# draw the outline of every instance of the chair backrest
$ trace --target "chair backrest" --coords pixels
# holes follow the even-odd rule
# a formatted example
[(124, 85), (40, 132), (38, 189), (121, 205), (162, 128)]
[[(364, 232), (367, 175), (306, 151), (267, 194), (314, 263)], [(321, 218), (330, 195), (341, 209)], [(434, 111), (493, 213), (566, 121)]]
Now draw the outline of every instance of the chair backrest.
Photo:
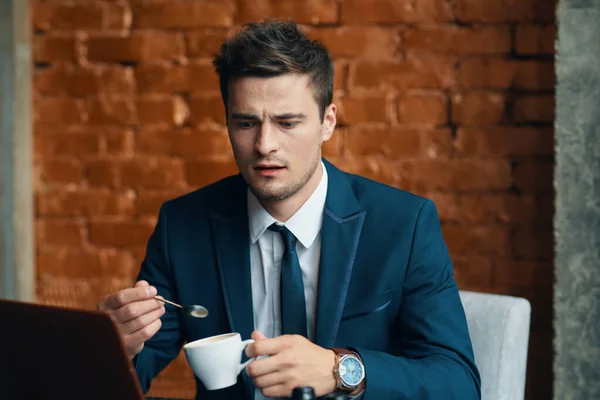
[(480, 372), (482, 383), (482, 400), (520, 400), (524, 399), (527, 357), (530, 325), (531, 305), (527, 299), (509, 296), (465, 291), (461, 291), (460, 294), (466, 316), (474, 351), (475, 361)]

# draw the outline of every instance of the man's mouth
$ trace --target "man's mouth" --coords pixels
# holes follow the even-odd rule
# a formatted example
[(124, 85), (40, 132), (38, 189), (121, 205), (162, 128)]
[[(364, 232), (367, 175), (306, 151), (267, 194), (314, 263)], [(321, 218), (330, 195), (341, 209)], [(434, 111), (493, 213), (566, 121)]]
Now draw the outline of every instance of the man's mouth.
[(255, 169), (264, 170), (278, 169), (282, 169), (286, 167), (284, 167), (279, 165), (271, 164), (259, 164), (255, 166)]
[(270, 177), (274, 176), (283, 171), (287, 168), (285, 167), (280, 165), (274, 164), (268, 164), (264, 163), (266, 164), (257, 164), (254, 168), (261, 176)]

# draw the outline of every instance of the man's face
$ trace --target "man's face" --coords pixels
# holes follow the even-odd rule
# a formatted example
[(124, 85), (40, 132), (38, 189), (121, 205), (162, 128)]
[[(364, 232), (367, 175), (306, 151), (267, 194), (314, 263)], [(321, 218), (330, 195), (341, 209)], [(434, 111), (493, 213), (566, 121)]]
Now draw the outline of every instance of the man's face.
[(323, 141), (329, 140), (335, 127), (335, 105), (330, 105), (325, 112), (325, 119), (321, 120), (319, 110), (307, 75), (286, 74), (278, 77), (244, 77), (233, 80), (229, 85), (228, 116), (228, 131), (237, 165), (241, 173), (251, 190), (259, 199), (267, 201), (278, 201), (288, 198), (308, 186), (316, 187), (318, 178), (314, 175), (321, 158), (321, 146)]

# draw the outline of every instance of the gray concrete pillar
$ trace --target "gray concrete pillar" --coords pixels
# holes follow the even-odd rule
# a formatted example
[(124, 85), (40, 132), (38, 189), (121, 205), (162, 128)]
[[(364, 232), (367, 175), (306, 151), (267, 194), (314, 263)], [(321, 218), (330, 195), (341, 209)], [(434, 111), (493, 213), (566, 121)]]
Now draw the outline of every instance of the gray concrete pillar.
[(26, 301), (34, 301), (34, 289), (33, 200), (32, 173), (33, 168), (32, 117), (32, 55), (29, 0), (0, 0), (0, 298), (16, 299)]
[(556, 206), (555, 225), (556, 247), (555, 265), (556, 273), (555, 296), (555, 363), (554, 399), (575, 400), (600, 399), (600, 0), (560, 0), (558, 12), (558, 40), (556, 64), (557, 77), (556, 144), (556, 167), (555, 172)]

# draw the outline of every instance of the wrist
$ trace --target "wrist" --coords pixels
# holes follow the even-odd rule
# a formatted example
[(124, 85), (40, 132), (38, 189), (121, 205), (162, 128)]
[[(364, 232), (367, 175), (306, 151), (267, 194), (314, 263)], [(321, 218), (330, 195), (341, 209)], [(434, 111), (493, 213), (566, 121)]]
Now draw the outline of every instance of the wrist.
[(338, 387), (338, 381), (334, 372), (337, 367), (338, 357), (336, 352), (331, 349), (326, 349), (330, 356), (330, 361), (327, 365), (326, 373), (329, 382), (328, 389), (327, 393), (331, 393), (336, 391)]

